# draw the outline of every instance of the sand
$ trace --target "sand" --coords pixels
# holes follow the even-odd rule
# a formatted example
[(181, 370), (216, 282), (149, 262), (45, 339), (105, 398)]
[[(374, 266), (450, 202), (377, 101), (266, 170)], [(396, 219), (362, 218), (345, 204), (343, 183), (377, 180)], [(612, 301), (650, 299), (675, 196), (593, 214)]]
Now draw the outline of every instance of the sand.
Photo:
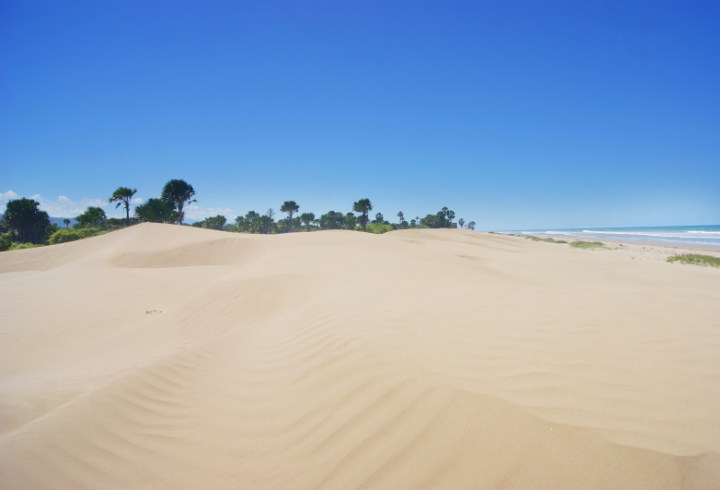
[(145, 224), (93, 238), (56, 246), (0, 254), (0, 488), (335, 488), (649, 488), (720, 488), (720, 270), (642, 259), (643, 251), (589, 251), (514, 237), (455, 230), (401, 231), (380, 235), (335, 231), (269, 236), (233, 234), (179, 226)]

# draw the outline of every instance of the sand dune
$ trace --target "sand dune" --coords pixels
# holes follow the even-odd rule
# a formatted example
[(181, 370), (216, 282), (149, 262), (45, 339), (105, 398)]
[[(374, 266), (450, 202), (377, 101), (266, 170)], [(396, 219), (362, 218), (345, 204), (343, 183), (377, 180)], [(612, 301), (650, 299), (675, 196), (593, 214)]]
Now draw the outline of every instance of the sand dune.
[(231, 234), (178, 226), (145, 224), (90, 239), (55, 246), (0, 254), (0, 485), (4, 488), (647, 488), (720, 488), (720, 270), (632, 259), (626, 253), (581, 250), (511, 237), (452, 230), (399, 231), (381, 235), (337, 231), (269, 236)]

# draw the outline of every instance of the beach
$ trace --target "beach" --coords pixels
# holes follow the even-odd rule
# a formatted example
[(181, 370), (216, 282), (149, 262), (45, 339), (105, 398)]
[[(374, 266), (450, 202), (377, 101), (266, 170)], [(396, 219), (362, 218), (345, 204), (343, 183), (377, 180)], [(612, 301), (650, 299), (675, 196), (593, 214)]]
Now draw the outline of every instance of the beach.
[[(2, 488), (331, 488), (600, 488), (697, 489), (720, 488), (720, 269), (666, 262), (666, 258), (686, 249), (651, 243), (610, 242), (610, 250), (584, 250), (512, 236), (456, 230), (403, 230), (377, 235), (346, 231), (253, 235), (149, 223), (68, 244), (0, 253), (0, 481)], [(720, 248), (706, 247), (704, 253), (720, 256)]]

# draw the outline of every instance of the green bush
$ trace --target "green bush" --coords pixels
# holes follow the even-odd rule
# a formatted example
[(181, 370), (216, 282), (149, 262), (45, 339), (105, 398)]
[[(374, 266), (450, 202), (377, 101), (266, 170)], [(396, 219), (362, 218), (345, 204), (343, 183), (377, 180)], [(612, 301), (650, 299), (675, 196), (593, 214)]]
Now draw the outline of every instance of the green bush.
[(11, 233), (4, 233), (0, 234), (0, 251), (4, 251), (9, 250), (12, 246), (12, 237)]
[(104, 231), (94, 227), (85, 227), (87, 228), (83, 228), (76, 230), (80, 235), (81, 238), (87, 238), (95, 236), (101, 234), (105, 233)]
[(540, 241), (552, 243), (560, 243), (558, 244), (568, 243), (567, 241), (563, 240), (557, 240), (553, 238), (549, 237), (540, 237), (529, 235), (524, 235), (525, 238), (528, 239), (535, 241)]
[(18, 243), (13, 245), (12, 249), (15, 250), (27, 249), (41, 247), (45, 245), (43, 244), (36, 244), (29, 242), (21, 242), (23, 243)]
[(52, 245), (62, 243), (73, 241), (82, 238), (78, 230), (74, 229), (60, 229), (51, 235), (48, 240), (48, 243)]
[(680, 254), (668, 258), (667, 261), (672, 263), (675, 262), (679, 262), (685, 264), (690, 264), (703, 266), (720, 267), (720, 258), (708, 255), (700, 254)]
[(98, 235), (102, 233), (102, 231), (96, 228), (79, 228), (75, 229), (61, 229), (52, 234), (47, 242), (52, 245), (73, 241)]
[(576, 240), (571, 243), (570, 242), (570, 246), (575, 248), (590, 249), (610, 249), (601, 242), (596, 241), (592, 242)]
[(393, 226), (390, 224), (379, 224), (369, 223), (366, 228), (368, 233), (380, 234), (388, 232), (393, 230)]

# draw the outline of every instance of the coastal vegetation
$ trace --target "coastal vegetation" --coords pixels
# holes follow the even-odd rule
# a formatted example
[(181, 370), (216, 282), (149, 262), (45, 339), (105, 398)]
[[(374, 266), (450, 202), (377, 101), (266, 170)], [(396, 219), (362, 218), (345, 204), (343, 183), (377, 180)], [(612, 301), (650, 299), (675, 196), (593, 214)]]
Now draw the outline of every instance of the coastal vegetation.
[(540, 241), (544, 242), (560, 244), (564, 244), (568, 243), (567, 241), (563, 240), (557, 240), (551, 237), (539, 237), (532, 235), (522, 235), (527, 239), (529, 239), (535, 241)]
[(593, 250), (597, 249), (601, 249), (609, 250), (610, 248), (603, 243), (598, 241), (591, 241), (593, 242), (587, 241), (577, 240), (570, 243), (570, 246), (574, 248), (588, 249)]
[[(150, 198), (136, 206), (131, 217), (131, 208), (137, 189), (122, 186), (115, 189), (107, 201), (125, 209), (125, 219), (108, 218), (104, 210), (96, 206), (91, 206), (73, 219), (63, 218), (64, 229), (51, 222), (47, 212), (40, 210), (38, 201), (24, 198), (9, 201), (0, 226), (0, 250), (5, 250), (63, 243), (93, 236), (142, 222), (173, 223), (180, 225), (184, 223), (187, 206), (196, 202), (194, 187), (182, 179), (172, 179), (165, 184), (159, 197)], [(278, 209), (287, 216), (275, 222), (275, 212), (271, 207), (263, 214), (251, 210), (229, 222), (226, 216), (217, 215), (195, 222), (190, 226), (232, 232), (270, 234), (327, 230), (352, 230), (379, 234), (400, 229), (425, 228), (460, 228), (475, 229), (475, 221), (466, 222), (463, 218), (454, 223), (455, 212), (447, 207), (421, 218), (417, 216), (408, 222), (403, 211), (397, 211), (398, 222), (390, 223), (381, 212), (377, 212), (371, 221), (370, 214), (374, 206), (368, 197), (353, 202), (352, 211), (346, 212), (332, 210), (320, 215), (305, 211), (300, 214), (300, 205), (294, 200), (284, 201)]]
[(716, 267), (720, 268), (720, 258), (714, 256), (703, 254), (680, 254), (669, 257), (667, 261), (671, 263), (678, 262), (684, 264), (690, 264), (694, 265)]

